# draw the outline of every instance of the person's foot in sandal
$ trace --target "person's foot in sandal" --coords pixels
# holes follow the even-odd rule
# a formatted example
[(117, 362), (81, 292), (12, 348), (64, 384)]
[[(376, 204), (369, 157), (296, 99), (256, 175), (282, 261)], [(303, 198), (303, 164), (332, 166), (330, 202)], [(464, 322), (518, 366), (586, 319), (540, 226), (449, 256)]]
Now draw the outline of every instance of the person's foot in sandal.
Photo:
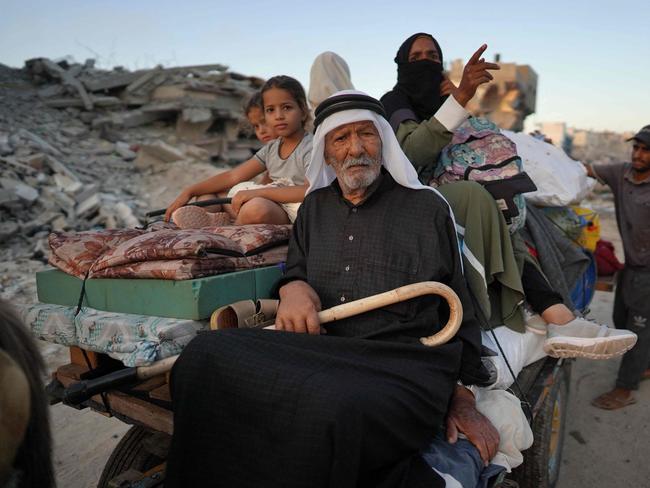
[(603, 394), (591, 401), (593, 406), (607, 410), (615, 410), (636, 403), (636, 399), (632, 395), (632, 391), (624, 388), (614, 388), (613, 390)]
[(632, 348), (636, 343), (637, 335), (629, 330), (609, 328), (605, 325), (600, 325), (579, 317), (563, 325), (548, 324), (547, 337), (543, 346), (545, 352), (551, 357), (601, 359), (609, 359), (623, 354)]
[(189, 205), (177, 209), (172, 215), (171, 220), (181, 229), (194, 229), (206, 227), (212, 227), (223, 226), (232, 224), (230, 216), (225, 212), (221, 212), (211, 213), (200, 207)]

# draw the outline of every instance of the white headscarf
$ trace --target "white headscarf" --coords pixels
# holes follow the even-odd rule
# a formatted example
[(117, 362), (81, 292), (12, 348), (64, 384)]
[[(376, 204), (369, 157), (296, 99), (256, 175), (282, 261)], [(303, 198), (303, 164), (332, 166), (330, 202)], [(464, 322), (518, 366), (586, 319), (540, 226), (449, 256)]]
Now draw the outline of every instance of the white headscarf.
[[(335, 170), (325, 162), (325, 137), (327, 133), (345, 124), (369, 120), (373, 122), (379, 133), (382, 143), (382, 164), (399, 185), (416, 190), (428, 190), (434, 192), (447, 204), (454, 228), (457, 228), (453, 212), (450, 205), (441, 193), (434, 188), (421, 183), (413, 166), (401, 148), (397, 139), (390, 125), (386, 119), (375, 112), (365, 109), (351, 109), (334, 113), (323, 120), (317, 128), (313, 140), (311, 159), (306, 174), (306, 178), (310, 184), (306, 195), (313, 191), (330, 185), (336, 178)], [(348, 95), (353, 94), (368, 96), (365, 92), (354, 90), (342, 90), (330, 96)]]
[(349, 68), (345, 60), (335, 53), (327, 51), (318, 55), (314, 61), (310, 71), (310, 83), (308, 93), (308, 100), (313, 111), (323, 101), (333, 94), (342, 90), (354, 89), (351, 79)]
[[(325, 162), (325, 135), (334, 129), (345, 124), (369, 120), (373, 122), (379, 133), (382, 143), (382, 164), (399, 185), (417, 190), (427, 189), (434, 192), (444, 199), (438, 191), (431, 187), (423, 185), (419, 180), (415, 169), (402, 150), (391, 127), (385, 118), (372, 111), (365, 109), (353, 109), (337, 112), (327, 117), (318, 127), (313, 138), (311, 158), (307, 171), (306, 176), (310, 184), (307, 194), (317, 189), (330, 185), (336, 177), (334, 169)], [(344, 90), (331, 95), (334, 96), (355, 94), (360, 95), (368, 95), (360, 91), (352, 90)]]

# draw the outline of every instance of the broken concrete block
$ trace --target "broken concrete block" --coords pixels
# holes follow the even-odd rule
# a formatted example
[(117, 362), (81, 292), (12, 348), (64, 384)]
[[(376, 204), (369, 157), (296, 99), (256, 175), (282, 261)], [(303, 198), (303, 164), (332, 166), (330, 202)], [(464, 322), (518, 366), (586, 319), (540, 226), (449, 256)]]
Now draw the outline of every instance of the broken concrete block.
[(142, 71), (136, 72), (126, 72), (104, 75), (100, 77), (92, 78), (83, 78), (82, 82), (86, 89), (92, 92), (105, 90), (127, 86), (142, 76)]
[(36, 170), (41, 171), (45, 168), (46, 162), (46, 155), (42, 153), (35, 153), (37, 154), (32, 154), (26, 157), (21, 158), (22, 162), (30, 166)]
[(210, 157), (209, 153), (206, 149), (193, 145), (188, 145), (185, 149), (185, 153), (188, 157), (203, 161), (209, 161)]
[(20, 174), (27, 175), (33, 174), (37, 171), (34, 168), (19, 161), (15, 158), (10, 156), (0, 157), (0, 166), (4, 165), (8, 166), (12, 168)]
[(0, 178), (0, 184), (3, 188), (12, 192), (21, 199), (30, 203), (31, 203), (38, 199), (39, 195), (39, 191), (25, 184), (20, 181), (9, 178)]
[(167, 114), (163, 112), (145, 112), (141, 110), (133, 110), (125, 112), (116, 112), (107, 116), (95, 118), (92, 122), (92, 128), (98, 128), (104, 126), (111, 126), (125, 128), (130, 128), (148, 124), (154, 121), (167, 117)]
[(75, 210), (78, 217), (87, 217), (98, 211), (101, 204), (101, 199), (99, 194), (94, 194), (88, 198), (84, 201), (78, 204)]
[(4, 133), (0, 133), (0, 156), (5, 156), (10, 155), (14, 153), (14, 149), (10, 143), (9, 139), (9, 135)]
[(41, 231), (48, 230), (52, 221), (62, 215), (58, 212), (47, 211), (43, 213), (36, 218), (30, 221), (21, 223), (20, 228), (21, 233), (27, 236), (31, 236)]
[(131, 150), (129, 144), (120, 141), (115, 143), (115, 150), (119, 155), (123, 159), (129, 161), (135, 159), (137, 155), (135, 152)]
[(104, 155), (109, 155), (115, 152), (115, 145), (107, 140), (102, 140), (92, 149), (92, 153), (97, 156)]
[(51, 156), (47, 156), (46, 160), (51, 169), (55, 172), (63, 174), (67, 176), (73, 180), (79, 181), (79, 177), (63, 163), (55, 158)]
[(0, 222), (0, 243), (11, 239), (14, 235), (18, 233), (19, 229), (18, 223), (12, 221)]
[(48, 98), (60, 96), (64, 94), (66, 90), (64, 86), (60, 84), (53, 84), (43, 88), (38, 91), (38, 96), (41, 98)]
[(16, 196), (15, 192), (12, 191), (7, 189), (0, 189), (0, 205), (6, 205), (15, 203), (18, 201), (18, 197)]
[(19, 133), (21, 137), (29, 140), (39, 147), (40, 150), (48, 154), (59, 157), (62, 156), (61, 151), (50, 144), (43, 139), (39, 136), (25, 129), (20, 129)]
[(168, 163), (184, 159), (185, 157), (184, 153), (178, 149), (168, 144), (161, 141), (157, 141), (153, 143), (141, 146), (135, 161), (136, 166), (143, 169), (162, 163)]
[(74, 196), (76, 203), (80, 203), (88, 199), (94, 194), (96, 194), (98, 190), (98, 186), (94, 184), (90, 184), (85, 187), (81, 192)]
[(52, 186), (47, 187), (43, 188), (44, 202), (50, 206), (52, 202), (59, 208), (65, 212), (68, 217), (74, 215), (74, 211), (76, 203), (74, 199)]
[(183, 109), (182, 113), (178, 116), (176, 126), (176, 135), (182, 140), (190, 142), (197, 142), (204, 138), (207, 131), (213, 123), (214, 119), (212, 115), (212, 111), (209, 109), (197, 107)]
[(81, 112), (83, 113), (79, 114), (79, 118), (83, 123), (88, 124), (92, 124), (92, 123), (98, 116), (98, 114), (94, 112)]
[(76, 107), (85, 108), (90, 111), (94, 106), (103, 107), (117, 107), (122, 105), (122, 101), (117, 97), (105, 96), (87, 96), (88, 100), (88, 103), (82, 99), (76, 98), (58, 98), (46, 99), (43, 103), (49, 107), (58, 108)]
[(75, 126), (67, 126), (60, 129), (60, 132), (64, 135), (71, 138), (77, 138), (87, 134), (89, 130), (85, 127)]
[(115, 211), (117, 215), (121, 221), (124, 227), (131, 228), (139, 227), (141, 225), (139, 220), (134, 214), (132, 209), (124, 202), (118, 202), (114, 207)]
[(32, 203), (36, 201), (39, 197), (39, 191), (25, 184), (18, 184), (14, 190), (16, 195), (23, 200), (27, 202)]
[(206, 139), (193, 143), (197, 146), (206, 150), (210, 158), (218, 158), (227, 151), (228, 147), (228, 142), (222, 135), (218, 135), (209, 139)]
[(58, 188), (71, 195), (73, 195), (81, 191), (84, 185), (78, 180), (74, 180), (63, 174), (55, 173), (54, 176), (54, 180)]
[(60, 216), (51, 221), (51, 230), (55, 232), (59, 232), (67, 230), (69, 227), (68, 221), (64, 216)]

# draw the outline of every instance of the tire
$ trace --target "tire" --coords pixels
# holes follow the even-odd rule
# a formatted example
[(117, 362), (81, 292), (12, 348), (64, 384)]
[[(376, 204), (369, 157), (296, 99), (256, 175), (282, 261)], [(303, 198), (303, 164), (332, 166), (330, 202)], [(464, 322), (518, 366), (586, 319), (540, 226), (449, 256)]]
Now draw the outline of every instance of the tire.
[(571, 362), (565, 362), (557, 374), (550, 391), (533, 423), (534, 444), (528, 450), (524, 451), (524, 463), (513, 472), (513, 477), (518, 483), (521, 488), (554, 488), (558, 482), (562, 456), (562, 451), (566, 425), (570, 379)]
[(146, 442), (154, 437), (160, 446), (160, 441), (159, 436), (163, 436), (163, 434), (155, 433), (139, 426), (133, 426), (127, 432), (117, 445), (111, 454), (103, 470), (98, 484), (98, 488), (109, 488), (109, 483), (112, 479), (130, 469), (134, 469), (143, 473), (155, 467), (165, 461), (165, 456), (161, 457), (161, 452), (153, 453), (147, 444), (151, 444), (151, 441)]

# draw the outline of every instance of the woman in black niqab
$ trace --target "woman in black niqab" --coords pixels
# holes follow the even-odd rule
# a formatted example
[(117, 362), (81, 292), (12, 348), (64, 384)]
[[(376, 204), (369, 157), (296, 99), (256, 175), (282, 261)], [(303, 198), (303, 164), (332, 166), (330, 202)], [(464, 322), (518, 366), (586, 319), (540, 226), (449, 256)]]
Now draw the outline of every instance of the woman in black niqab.
[[(434, 37), (426, 33), (416, 33), (405, 40), (399, 49), (395, 58), (398, 75), (397, 83), (394, 88), (380, 99), (386, 110), (389, 121), (394, 130), (405, 120), (414, 120), (418, 122), (431, 118), (437, 111), (444, 101), (445, 97), (440, 95), (440, 87), (444, 79), (443, 72), (443, 56), (441, 48)], [(427, 59), (409, 62), (409, 55), (414, 42), (422, 36), (432, 40), (439, 54), (439, 62)]]

